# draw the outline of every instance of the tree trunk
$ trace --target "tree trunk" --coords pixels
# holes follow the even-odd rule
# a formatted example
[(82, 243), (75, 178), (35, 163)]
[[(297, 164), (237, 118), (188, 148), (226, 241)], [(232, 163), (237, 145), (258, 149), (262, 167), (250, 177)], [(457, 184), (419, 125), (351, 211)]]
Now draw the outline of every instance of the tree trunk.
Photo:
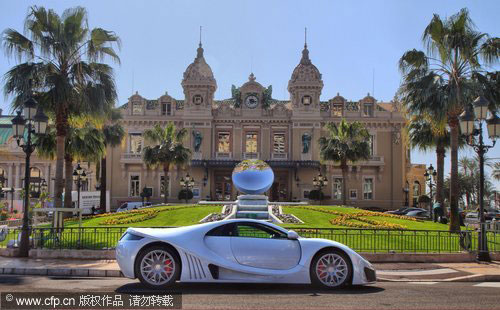
[(57, 208), (61, 208), (63, 205), (62, 198), (63, 186), (64, 188), (63, 179), (64, 160), (65, 150), (65, 141), (67, 133), (68, 124), (67, 119), (67, 109), (59, 104), (56, 113), (56, 170), (55, 174), (54, 195), (54, 206)]
[(342, 199), (343, 205), (347, 205), (347, 172), (348, 168), (347, 164), (345, 160), (342, 160), (341, 164), (342, 176)]
[(451, 163), (450, 182), (450, 219), (449, 230), (452, 232), (460, 232), (460, 224), (458, 210), (458, 196), (459, 192), (458, 175), (458, 137), (459, 133), (458, 122), (458, 118), (455, 116), (449, 118), (449, 123), (451, 135), (450, 152)]
[(66, 154), (65, 159), (65, 187), (64, 204), (64, 208), (71, 208), (72, 206), (72, 196), (73, 182), (72, 178), (73, 168), (72, 162), (73, 163), (72, 157), (70, 155)]
[[(164, 203), (166, 204), (168, 200), (167, 194), (168, 192), (168, 186), (167, 182), (169, 169), (169, 164), (163, 164), (164, 180), (164, 187), (163, 191), (164, 199)], [(187, 196), (187, 193), (186, 194)]]
[(440, 203), (441, 207), (445, 213), (446, 214), (444, 203), (444, 168), (445, 150), (444, 146), (442, 142), (441, 142), (437, 145), (436, 150), (437, 162), (437, 166), (436, 171), (437, 169), (436, 191), (436, 201)]
[(101, 172), (100, 177), (100, 208), (102, 212), (106, 212), (107, 208), (106, 203), (107, 203), (106, 198), (107, 183), (106, 168), (106, 158), (104, 155), (101, 159), (100, 172)]

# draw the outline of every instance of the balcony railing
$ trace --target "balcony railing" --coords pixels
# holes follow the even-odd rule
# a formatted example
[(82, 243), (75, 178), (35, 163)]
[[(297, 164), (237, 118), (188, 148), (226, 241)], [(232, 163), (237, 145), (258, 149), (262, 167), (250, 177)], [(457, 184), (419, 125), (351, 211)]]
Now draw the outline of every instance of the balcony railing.
[(133, 153), (127, 152), (129, 153), (123, 153), (121, 156), (121, 162), (132, 162), (130, 163), (142, 162), (142, 153)]
[(259, 153), (253, 152), (246, 152), (244, 153), (243, 154), (243, 159), (258, 159), (259, 157)]
[(193, 160), (201, 160), (202, 158), (202, 152), (193, 152), (192, 157)]
[(216, 159), (228, 160), (232, 158), (232, 153), (230, 152), (216, 152)]
[(286, 153), (272, 153), (272, 159), (275, 160), (286, 160), (288, 158), (288, 154)]

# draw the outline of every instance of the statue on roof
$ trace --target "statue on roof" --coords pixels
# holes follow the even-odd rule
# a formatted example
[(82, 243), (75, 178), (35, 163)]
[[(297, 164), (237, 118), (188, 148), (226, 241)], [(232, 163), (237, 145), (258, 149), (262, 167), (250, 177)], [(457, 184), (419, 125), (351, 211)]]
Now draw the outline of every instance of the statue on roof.
[(234, 85), (232, 85), (231, 91), (232, 95), (232, 99), (236, 100), (235, 101), (235, 107), (238, 108), (241, 106), (241, 93), (240, 88), (238, 88)]
[(266, 109), (268, 109), (270, 106), (272, 98), (272, 85), (269, 85), (268, 88), (263, 90), (262, 106)]

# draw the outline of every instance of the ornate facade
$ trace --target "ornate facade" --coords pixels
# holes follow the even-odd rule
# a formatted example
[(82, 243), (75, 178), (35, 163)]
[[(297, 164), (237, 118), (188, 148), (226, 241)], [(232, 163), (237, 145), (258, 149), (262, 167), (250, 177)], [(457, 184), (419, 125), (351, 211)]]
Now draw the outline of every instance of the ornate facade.
[[(291, 100), (277, 100), (272, 97), (272, 86), (265, 87), (258, 82), (252, 72), (247, 82), (238, 87), (233, 85), (231, 98), (220, 100), (214, 99), (217, 83), (210, 66), (205, 62), (201, 42), (196, 57), (184, 73), (182, 83), (184, 98), (174, 99), (167, 93), (155, 100), (147, 100), (136, 92), (122, 108), (123, 124), (127, 133), (126, 142), (123, 146), (108, 150), (108, 184), (111, 194), (113, 207), (123, 201), (140, 200), (140, 193), (144, 187), (151, 187), (153, 194), (152, 201), (161, 201), (161, 187), (168, 186), (169, 201), (176, 201), (180, 189), (179, 180), (188, 173), (195, 178), (194, 195), (196, 200), (234, 200), (238, 194), (231, 183), (231, 172), (236, 163), (244, 159), (257, 158), (267, 161), (275, 172), (275, 182), (268, 194), (271, 201), (305, 200), (313, 189), (312, 180), (320, 171), (329, 178), (329, 185), (323, 189), (329, 204), (342, 203), (341, 184), (347, 182), (347, 200), (352, 205), (363, 207), (400, 208), (405, 202), (405, 182), (413, 184), (414, 180), (408, 180), (412, 167), (408, 150), (402, 130), (405, 122), (395, 102), (379, 102), (369, 94), (357, 102), (347, 100), (339, 95), (326, 101), (321, 101), (320, 96), (324, 86), (321, 73), (311, 61), (307, 44), (303, 49), (300, 61), (293, 71), (288, 86)], [(370, 143), (372, 155), (369, 160), (349, 164), (348, 180), (343, 180), (340, 167), (331, 165), (320, 165), (318, 138), (324, 134), (323, 126), (328, 122), (339, 122), (343, 118), (364, 123), (371, 135)], [(185, 128), (190, 132), (185, 142), (193, 152), (191, 163), (185, 170), (174, 168), (166, 178), (160, 168), (152, 170), (143, 163), (141, 154), (144, 143), (142, 132), (157, 123), (164, 124), (172, 120), (178, 128)]]

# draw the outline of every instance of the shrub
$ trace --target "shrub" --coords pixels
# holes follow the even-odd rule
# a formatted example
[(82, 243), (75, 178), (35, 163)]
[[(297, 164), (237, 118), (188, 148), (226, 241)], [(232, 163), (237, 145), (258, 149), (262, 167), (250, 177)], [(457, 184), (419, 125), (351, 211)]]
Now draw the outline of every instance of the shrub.
[(325, 196), (324, 196), (323, 192), (322, 192), (318, 190), (312, 190), (311, 192), (310, 190), (309, 197), (307, 197), (311, 200), (320, 201), (320, 200), (324, 200)]
[(181, 189), (183, 190), (179, 191), (178, 198), (180, 200), (189, 200), (193, 198), (193, 193), (192, 191), (188, 189), (189, 190)]

